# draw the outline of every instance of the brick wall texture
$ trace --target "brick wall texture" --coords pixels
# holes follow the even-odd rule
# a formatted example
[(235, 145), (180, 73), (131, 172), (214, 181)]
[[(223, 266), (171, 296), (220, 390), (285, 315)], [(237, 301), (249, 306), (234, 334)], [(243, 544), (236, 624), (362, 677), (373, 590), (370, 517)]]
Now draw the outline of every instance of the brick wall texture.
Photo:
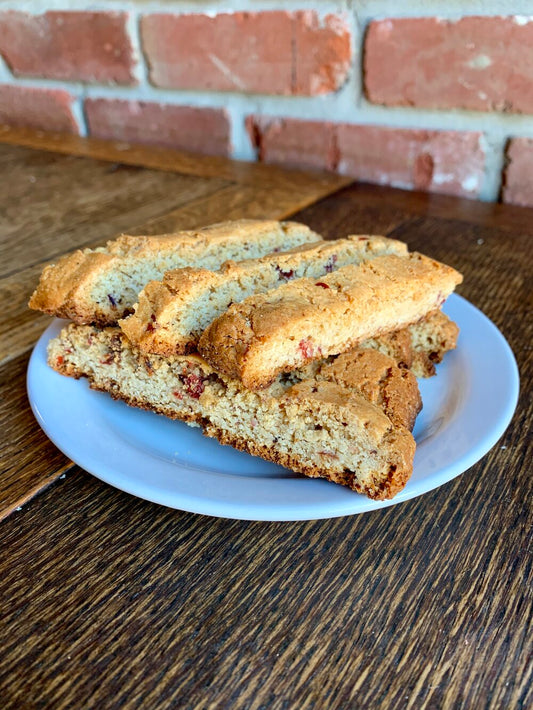
[[(338, 3), (335, 10), (263, 9), (252, 0), (247, 11), (216, 11), (199, 1), (194, 12), (181, 10), (173, 2), (171, 11), (156, 11), (150, 1), (139, 0), (127, 11), (111, 11), (70, 3), (48, 10), (45, 0), (28, 0), (22, 12), (15, 4), (0, 11), (0, 123), (123, 141), (162, 145), (200, 153), (231, 156), (300, 168), (334, 171), (365, 181), (412, 189), (533, 206), (533, 18), (519, 15), (450, 16), (415, 16), (421, 5), (413, 0), (413, 14), (407, 17), (410, 2), (395, 4), (376, 0), (376, 17), (372, 16), (373, 1)], [(383, 15), (383, 7), (392, 7), (388, 17)], [(403, 17), (393, 15), (400, 5)]]

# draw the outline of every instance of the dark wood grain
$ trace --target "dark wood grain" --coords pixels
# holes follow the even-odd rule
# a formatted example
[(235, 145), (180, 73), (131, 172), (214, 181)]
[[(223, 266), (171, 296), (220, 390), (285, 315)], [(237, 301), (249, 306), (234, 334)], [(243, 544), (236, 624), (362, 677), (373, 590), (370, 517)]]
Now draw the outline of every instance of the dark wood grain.
[(0, 582), (4, 618), (0, 680), (8, 706), (68, 708), (74, 705), (106, 708), (159, 706), (186, 707), (413, 707), (526, 707), (531, 699), (528, 628), (532, 612), (530, 556), (526, 544), (531, 511), (524, 503), (524, 481), (517, 485), (515, 465), (501, 480), (520, 435), (509, 433), (500, 447), (462, 478), (420, 499), (364, 516), (304, 523), (249, 523), (212, 519), (161, 508), (122, 494), (76, 471), (3, 523), (5, 554), (1, 565), (12, 572)]
[(533, 236), (533, 222), (531, 218), (531, 210), (516, 206), (490, 202), (484, 202), (446, 195), (398, 190), (391, 190), (387, 187), (362, 183), (349, 186), (350, 198), (356, 209), (364, 205), (367, 208), (380, 208), (393, 209), (415, 215), (436, 217), (440, 219), (452, 218), (470, 223)]
[[(533, 600), (531, 481), (533, 403), (531, 396), (533, 375), (530, 230), (532, 210), (491, 209), (466, 201), (433, 201), (416, 194), (355, 185), (314, 204), (294, 216), (332, 238), (349, 233), (386, 233), (462, 270), (466, 280), (459, 291), (497, 323), (515, 352), (521, 375), (520, 401), (511, 425), (490, 452), (459, 478), (422, 497), (374, 513), (331, 520), (296, 523), (254, 523), (209, 518), (163, 508), (121, 493), (66, 463), (31, 419), (23, 390), (27, 354), (12, 358), (0, 369), (4, 399), (0, 408), (0, 428), (9, 435), (0, 459), (10, 478), (63, 471), (67, 473), (2, 522), (0, 567), (0, 697), (5, 708), (251, 708), (375, 708), (524, 710), (533, 706), (532, 634)], [(256, 210), (273, 203), (244, 180), (234, 192), (230, 185), (151, 219), (152, 227), (194, 217), (200, 204), (216, 213), (221, 195), (231, 194), (229, 210), (238, 210), (248, 189)]]
[(27, 353), (12, 360), (0, 369), (0, 428), (2, 445), (0, 449), (0, 520), (22, 505), (38, 491), (43, 489), (71, 466), (71, 462), (56, 448), (36, 423), (29, 404), (26, 392), (26, 375), (29, 356)]

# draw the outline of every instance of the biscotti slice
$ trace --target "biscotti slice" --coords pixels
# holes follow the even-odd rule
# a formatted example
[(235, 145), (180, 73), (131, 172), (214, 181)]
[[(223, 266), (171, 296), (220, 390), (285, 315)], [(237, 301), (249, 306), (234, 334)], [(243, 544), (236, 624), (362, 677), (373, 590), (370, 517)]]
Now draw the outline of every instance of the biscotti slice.
[(393, 359), (377, 350), (367, 349), (354, 349), (335, 358), (332, 362), (324, 364), (317, 373), (315, 380), (333, 382), (364, 395), (367, 400), (380, 407), (393, 423), (412, 430), (417, 416), (422, 407), (422, 403), (415, 375), (410, 370), (392, 365)]
[(202, 331), (230, 306), (253, 294), (268, 292), (293, 279), (305, 277), (318, 278), (348, 264), (358, 264), (383, 254), (407, 255), (407, 247), (404, 243), (379, 236), (362, 236), (356, 235), (330, 242), (324, 241), (302, 246), (290, 251), (238, 262), (227, 261), (219, 271), (189, 268), (167, 272), (161, 281), (150, 282), (140, 294), (133, 314), (120, 322), (121, 327), (131, 341), (143, 351), (168, 355), (194, 351)]
[[(322, 478), (346, 486), (375, 500), (390, 499), (403, 489), (412, 473), (413, 461), (416, 445), (411, 433), (406, 428), (394, 425), (379, 407), (369, 402), (363, 395), (331, 382), (305, 381), (294, 386), (278, 399), (271, 399), (256, 407), (253, 421), (242, 424), (242, 418), (248, 407), (241, 405), (241, 396), (247, 401), (252, 393), (241, 390), (222, 411), (214, 410), (204, 426), (204, 433), (236, 448), (282, 465), (312, 478)], [(206, 408), (215, 403), (207, 398)]]
[(393, 255), (379, 256), (358, 266), (347, 266), (319, 279), (301, 279), (286, 284), (272, 292), (252, 296), (232, 306), (206, 329), (199, 340), (199, 351), (217, 371), (241, 380), (246, 387), (256, 389), (267, 386), (279, 373), (295, 369), (307, 361), (345, 352), (364, 340), (412, 324), (441, 305), (462, 278), (456, 270), (415, 252), (403, 257)]
[[(356, 383), (363, 383), (367, 392), (383, 392), (383, 360), (370, 383), (369, 351), (355, 357), (349, 369), (353, 383), (349, 385), (341, 371), (329, 380), (325, 370), (319, 379), (306, 380), (295, 385), (285, 382), (280, 378), (268, 389), (258, 392), (247, 390), (238, 382), (218, 374), (198, 355), (162, 357), (156, 355), (144, 356), (132, 345), (118, 328), (100, 328), (70, 324), (48, 345), (49, 364), (59, 372), (74, 377), (88, 377), (92, 387), (106, 392), (133, 405), (201, 426), (206, 434), (235, 447), (313, 477), (321, 477), (342, 484), (376, 499), (390, 498), (402, 489), (411, 474), (415, 445), (412, 435), (403, 424), (392, 422), (378, 403), (380, 396), (372, 394), (376, 402), (370, 402)], [(399, 400), (412, 400), (412, 412), (406, 415), (409, 421), (420, 406), (418, 393), (402, 378), (394, 378)], [(388, 369), (397, 370), (395, 363), (382, 355), (388, 362)]]
[(436, 310), (406, 328), (383, 334), (376, 338), (371, 338), (360, 343), (358, 347), (374, 349), (394, 359), (400, 367), (407, 368), (417, 377), (432, 377), (436, 371), (436, 364), (440, 363), (447, 352), (456, 348), (459, 329), (457, 325), (440, 310)]
[[(402, 371), (409, 370), (415, 378), (428, 378), (436, 375), (436, 365), (441, 362), (447, 352), (456, 348), (459, 331), (457, 324), (452, 321), (441, 311), (437, 309), (415, 323), (400, 330), (384, 333), (379, 336), (362, 341), (357, 346), (357, 350), (375, 350), (393, 359)], [(317, 377), (322, 368), (329, 366), (339, 358), (344, 358), (342, 354), (319, 360), (311, 360), (304, 366), (281, 375), (281, 380), (295, 383), (307, 378)], [(355, 350), (349, 350), (345, 355), (351, 355)]]
[(38, 286), (29, 303), (30, 307), (60, 317), (69, 318), (78, 323), (115, 324), (118, 319), (130, 313), (141, 289), (151, 280), (160, 279), (166, 270), (190, 266), (217, 269), (228, 259), (240, 260), (260, 257), (273, 251), (295, 247), (302, 244), (320, 240), (320, 236), (304, 225), (292, 222), (279, 222), (271, 220), (239, 220), (210, 226), (199, 230), (152, 236), (122, 236), (101, 248), (78, 250), (62, 258), (55, 264), (45, 267)]

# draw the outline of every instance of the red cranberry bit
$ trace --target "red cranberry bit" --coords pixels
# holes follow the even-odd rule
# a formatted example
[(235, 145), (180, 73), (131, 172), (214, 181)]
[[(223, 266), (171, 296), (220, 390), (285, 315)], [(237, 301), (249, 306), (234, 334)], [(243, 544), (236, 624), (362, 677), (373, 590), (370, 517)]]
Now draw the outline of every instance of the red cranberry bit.
[(104, 365), (108, 365), (112, 364), (114, 360), (114, 356), (112, 352), (111, 352), (106, 355), (106, 357), (101, 360), (100, 359), (100, 364)]
[(63, 356), (59, 355), (58, 357), (57, 355), (56, 363), (58, 366), (63, 364), (64, 360)]
[(173, 396), (180, 400), (184, 399), (183, 398), (183, 394), (182, 393), (178, 391), (174, 391), (173, 394)]
[(313, 357), (314, 350), (312, 342), (310, 339), (304, 339), (299, 342), (298, 349), (301, 355), (305, 359), (309, 359)]
[(280, 280), (282, 278), (287, 280), (291, 279), (294, 275), (294, 270), (285, 271), (283, 270), (278, 266), (275, 267), (278, 272)]
[(186, 391), (188, 395), (195, 399), (199, 399), (205, 388), (204, 384), (204, 380), (195, 373), (187, 373), (189, 374), (180, 375), (180, 378), (184, 385)]
[(331, 273), (333, 270), (338, 258), (336, 254), (333, 254), (328, 260), (325, 266), (325, 269), (326, 273)]
[(151, 322), (147, 324), (146, 328), (146, 332), (154, 332), (155, 330), (155, 326)]
[(325, 289), (329, 289), (330, 288), (329, 285), (323, 282), (318, 282), (314, 285), (319, 286)]

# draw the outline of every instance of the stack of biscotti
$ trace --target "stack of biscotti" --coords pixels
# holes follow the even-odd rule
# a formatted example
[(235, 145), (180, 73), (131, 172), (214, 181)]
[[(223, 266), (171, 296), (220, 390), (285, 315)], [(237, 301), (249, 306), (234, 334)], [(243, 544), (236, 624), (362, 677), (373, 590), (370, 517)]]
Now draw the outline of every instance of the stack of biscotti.
[(455, 270), (416, 253), (411, 255), (403, 243), (382, 237), (352, 236), (327, 243), (302, 224), (245, 220), (165, 237), (123, 237), (100, 250), (78, 252), (45, 269), (30, 306), (74, 321), (49, 346), (49, 364), (64, 375), (88, 378), (92, 386), (134, 405), (200, 426), (208, 436), (310, 476), (326, 478), (377, 499), (390, 498), (403, 488), (411, 473), (415, 446), (411, 431), (421, 403), (415, 376), (431, 376), (444, 353), (456, 346), (457, 328), (439, 309), (461, 277)]

